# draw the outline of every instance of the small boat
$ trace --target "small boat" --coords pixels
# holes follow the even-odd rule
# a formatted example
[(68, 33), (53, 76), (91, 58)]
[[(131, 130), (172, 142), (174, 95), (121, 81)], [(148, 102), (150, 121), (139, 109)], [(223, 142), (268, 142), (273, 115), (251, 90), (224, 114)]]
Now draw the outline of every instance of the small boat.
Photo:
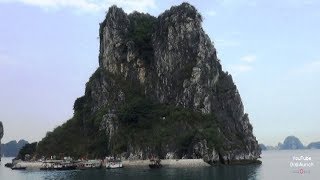
[(54, 167), (54, 170), (74, 170), (78, 167), (76, 165), (70, 164), (68, 165), (61, 165)]
[(42, 166), (41, 165), (40, 170), (54, 170), (54, 167), (62, 163), (64, 161), (60, 160), (46, 160), (48, 161), (43, 161)]
[(106, 168), (108, 169), (123, 168), (123, 166), (121, 160), (119, 160), (112, 158), (106, 158)]
[(10, 169), (15, 170), (26, 170), (26, 167), (13, 167)]
[(159, 159), (150, 159), (150, 162), (149, 167), (152, 169), (161, 168), (162, 166), (160, 163), (161, 160)]
[(7, 163), (6, 162), (5, 167), (10, 168), (14, 167), (13, 166), (13, 164), (11, 163)]
[(106, 163), (106, 168), (109, 169), (122, 168), (123, 166), (121, 161), (119, 160), (113, 160), (115, 161), (110, 161)]
[(76, 165), (72, 163), (56, 162), (55, 163), (49, 162), (49, 163), (47, 162), (45, 163), (44, 163), (43, 167), (40, 168), (40, 170), (59, 170), (57, 171), (64, 170), (74, 170), (78, 167)]
[(81, 170), (92, 169), (97, 169), (101, 168), (102, 164), (101, 161), (97, 160), (87, 160), (89, 161), (84, 161), (77, 164), (77, 168)]
[(13, 170), (26, 170), (26, 167), (24, 166), (18, 165), (14, 165), (10, 168)]

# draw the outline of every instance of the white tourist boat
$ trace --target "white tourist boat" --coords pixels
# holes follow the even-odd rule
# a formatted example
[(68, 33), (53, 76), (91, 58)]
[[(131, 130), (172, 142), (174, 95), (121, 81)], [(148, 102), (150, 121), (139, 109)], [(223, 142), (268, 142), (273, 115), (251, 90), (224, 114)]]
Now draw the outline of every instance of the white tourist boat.
[(123, 166), (121, 160), (115, 159), (112, 157), (107, 157), (106, 160), (106, 168), (109, 169), (122, 168)]
[(101, 168), (102, 164), (103, 163), (99, 160), (88, 160), (86, 161), (81, 161), (81, 162), (76, 165), (78, 165), (78, 169), (84, 170), (87, 169), (96, 169)]

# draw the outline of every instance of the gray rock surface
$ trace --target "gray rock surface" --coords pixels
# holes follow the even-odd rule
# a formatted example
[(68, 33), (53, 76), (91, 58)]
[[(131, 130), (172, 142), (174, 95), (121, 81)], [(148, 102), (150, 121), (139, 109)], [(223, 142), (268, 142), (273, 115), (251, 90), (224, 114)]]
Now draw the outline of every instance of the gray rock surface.
[[(136, 12), (128, 15), (120, 8), (114, 6), (109, 9), (105, 19), (100, 25), (100, 47), (99, 64), (109, 75), (101, 73), (99, 78), (92, 80), (91, 85), (87, 87), (86, 96), (90, 96), (95, 105), (92, 109), (96, 110), (105, 105), (109, 105), (116, 109), (117, 105), (122, 103), (126, 95), (120, 90), (115, 92), (111, 90), (117, 87), (117, 81), (111, 76), (118, 76), (142, 86), (144, 93), (159, 102), (181, 106), (205, 113), (212, 113), (216, 115), (221, 125), (220, 130), (224, 136), (223, 146), (215, 150), (207, 148), (206, 141), (204, 140), (195, 144), (193, 155), (195, 159), (201, 157), (210, 161), (217, 161), (218, 157), (225, 163), (235, 160), (250, 160), (258, 158), (261, 152), (259, 145), (253, 134), (251, 125), (247, 114), (245, 114), (240, 95), (231, 75), (223, 71), (215, 49), (209, 37), (202, 29), (202, 17), (192, 5), (184, 3), (164, 12), (156, 18), (149, 15)], [(136, 42), (129, 38), (133, 20), (138, 17), (144, 17), (149, 18), (153, 25), (149, 49), (151, 53), (148, 57), (143, 55), (144, 50)], [(106, 114), (104, 125), (110, 138), (117, 128), (112, 122), (116, 119), (110, 114)], [(138, 157), (144, 157), (143, 150), (131, 148), (129, 158)], [(175, 157), (174, 152), (167, 150), (168, 157)]]
[(259, 144), (260, 147), (262, 151), (267, 150), (269, 150), (266, 148), (268, 147), (263, 144)]
[[(108, 142), (108, 147), (101, 147), (111, 154), (131, 160), (137, 160), (146, 159), (154, 155), (163, 158), (172, 159), (201, 158), (212, 164), (219, 163), (227, 164), (237, 161), (254, 161), (260, 156), (261, 150), (256, 139), (253, 134), (253, 129), (244, 110), (240, 95), (231, 75), (223, 71), (214, 46), (209, 37), (202, 29), (202, 17), (192, 5), (183, 2), (180, 6), (174, 6), (157, 17), (137, 12), (127, 14), (120, 8), (113, 6), (109, 8), (105, 19), (100, 25), (100, 42), (99, 67), (86, 85), (85, 95), (76, 100), (74, 106), (74, 118), (58, 128), (61, 132), (70, 129), (79, 134), (79, 139), (91, 137), (85, 140), (86, 143), (94, 142), (93, 139), (100, 139), (95, 136), (96, 131), (105, 132), (107, 136), (99, 144), (105, 146), (104, 142)], [(148, 114), (144, 121), (154, 123), (146, 127), (146, 123), (141, 123), (138, 128), (130, 118), (121, 118), (121, 114), (127, 114), (131, 116), (147, 115), (133, 111), (119, 112), (137, 97), (144, 100), (149, 99), (144, 104), (143, 111), (149, 111), (148, 106), (153, 103), (173, 109), (183, 109), (185, 113), (198, 116), (191, 116), (192, 126), (186, 122), (185, 117), (180, 114), (169, 121), (161, 115)], [(55, 153), (59, 154), (59, 144), (74, 144), (65, 142), (54, 132), (52, 136), (39, 143), (39, 147), (42, 147), (43, 152), (48, 151), (44, 144), (51, 145), (50, 151), (55, 148)], [(208, 127), (212, 128), (208, 136), (191, 136), (187, 139), (179, 142), (176, 134), (188, 134), (195, 135), (195, 130), (200, 133), (208, 132)], [(170, 129), (164, 141), (161, 133), (154, 132), (162, 128), (166, 130)], [(172, 128), (160, 122), (177, 123)], [(95, 150), (98, 144), (91, 144), (89, 150)], [(202, 124), (202, 120), (210, 116), (210, 120)], [(158, 108), (157, 113), (164, 111), (164, 108)], [(153, 133), (160, 136), (148, 136)], [(60, 143), (56, 143), (55, 139), (60, 139)], [(150, 138), (161, 136), (155, 140)], [(78, 144), (66, 148), (71, 149)], [(94, 130), (96, 123), (99, 128)], [(136, 106), (129, 106), (130, 109)], [(74, 150), (78, 152), (79, 148)]]
[[(4, 134), (3, 125), (1, 121), (0, 122), (0, 146), (1, 144), (1, 139), (2, 139)], [(2, 156), (1, 150), (1, 146), (0, 149), (0, 162), (1, 160), (1, 154)]]

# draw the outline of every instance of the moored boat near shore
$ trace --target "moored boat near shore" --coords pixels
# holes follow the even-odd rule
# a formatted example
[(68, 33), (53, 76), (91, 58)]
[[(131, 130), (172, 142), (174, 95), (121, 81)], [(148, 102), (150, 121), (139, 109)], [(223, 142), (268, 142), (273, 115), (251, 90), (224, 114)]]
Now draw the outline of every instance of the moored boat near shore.
[(149, 166), (151, 169), (160, 168), (163, 166), (160, 164), (161, 160), (159, 159), (150, 159), (150, 163)]
[(54, 167), (54, 170), (74, 170), (78, 167), (76, 165), (72, 164), (59, 164), (61, 165), (56, 165), (58, 166)]
[(43, 162), (42, 167), (40, 167), (40, 170), (74, 170), (78, 167), (72, 162), (71, 162), (56, 160), (54, 161), (47, 161)]
[(98, 169), (102, 167), (102, 161), (100, 160), (88, 160), (86, 161), (81, 161), (78, 163), (77, 164), (77, 169), (83, 170), (90, 169)]
[(207, 167), (211, 165), (202, 160), (204, 159), (165, 159), (141, 160), (126, 160), (122, 161), (119, 159), (107, 157), (105, 160), (97, 160), (99, 159), (91, 160), (85, 160), (81, 159), (77, 160), (46, 160), (42, 159), (37, 161), (27, 161), (15, 160), (11, 162), (13, 163), (8, 163), (6, 167), (10, 168), (14, 166), (13, 170), (38, 170), (47, 171), (76, 170), (74, 169), (82, 170), (86, 170), (104, 168), (110, 169), (121, 168), (125, 167), (128, 168), (133, 168), (146, 167), (154, 169), (163, 167), (168, 168), (191, 167)]
[(12, 168), (13, 164), (11, 163), (7, 163), (6, 162), (5, 167)]
[(106, 168), (108, 169), (123, 168), (122, 161), (118, 159), (111, 157), (106, 157)]
[(22, 166), (22, 165), (17, 164), (15, 165), (14, 165), (10, 168), (13, 170), (26, 170), (26, 166)]

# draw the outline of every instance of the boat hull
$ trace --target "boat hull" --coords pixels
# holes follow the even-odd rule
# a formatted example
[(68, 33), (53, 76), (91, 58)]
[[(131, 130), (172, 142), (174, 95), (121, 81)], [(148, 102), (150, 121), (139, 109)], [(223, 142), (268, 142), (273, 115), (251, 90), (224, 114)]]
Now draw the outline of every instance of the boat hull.
[(123, 165), (121, 164), (115, 164), (113, 165), (106, 165), (106, 168), (109, 169), (123, 168)]
[(149, 164), (149, 166), (152, 170), (153, 169), (161, 168), (163, 166), (160, 164)]
[(53, 169), (55, 170), (59, 170), (57, 171), (64, 170), (74, 170), (78, 167), (76, 166), (70, 166), (66, 167), (61, 167)]
[(26, 170), (26, 167), (13, 167), (10, 169), (15, 170)]
[(60, 167), (51, 167), (45, 168), (47, 167), (41, 168), (40, 169), (40, 170), (49, 171), (55, 171), (53, 170), (59, 171), (70, 170), (74, 170), (78, 167), (74, 165), (75, 166)]

